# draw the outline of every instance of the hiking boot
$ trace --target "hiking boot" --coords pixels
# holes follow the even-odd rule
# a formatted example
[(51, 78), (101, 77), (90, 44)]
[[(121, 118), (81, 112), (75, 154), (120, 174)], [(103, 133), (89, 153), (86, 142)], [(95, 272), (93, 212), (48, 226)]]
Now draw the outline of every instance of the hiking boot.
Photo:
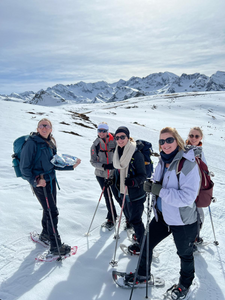
[[(125, 275), (124, 279), (124, 283), (130, 285), (128, 284), (133, 284), (134, 279), (135, 277), (135, 273), (130, 272), (130, 273)], [(145, 276), (137, 275), (136, 280), (134, 286), (142, 283), (145, 283), (147, 279), (148, 281), (152, 278), (151, 277), (149, 274), (148, 278)]]
[(71, 246), (64, 244), (63, 244), (59, 247), (59, 252), (58, 249), (57, 247), (51, 247), (50, 252), (50, 254), (54, 255), (58, 255), (60, 250), (60, 254), (62, 255), (65, 255), (69, 253), (71, 250)]
[(131, 253), (129, 254), (135, 255), (139, 255), (140, 253), (140, 247), (139, 243), (135, 243), (133, 244), (129, 246), (128, 247), (128, 251)]
[(112, 230), (114, 226), (114, 225), (113, 221), (110, 220), (106, 220), (108, 221), (104, 223), (104, 228), (105, 226), (108, 230)]
[(185, 299), (187, 294), (189, 290), (190, 289), (183, 286), (183, 285), (179, 283), (178, 285), (174, 285), (174, 287), (171, 292), (171, 298), (175, 300), (181, 299)]
[(50, 245), (50, 240), (48, 234), (42, 233), (39, 235), (39, 240), (45, 244), (48, 245)]
[(197, 237), (195, 241), (195, 243), (196, 245), (204, 243), (203, 242), (203, 238), (199, 237)]
[(128, 230), (133, 228), (133, 226), (131, 225), (132, 224), (128, 222), (130, 221), (126, 221), (126, 223), (124, 227), (124, 230)]

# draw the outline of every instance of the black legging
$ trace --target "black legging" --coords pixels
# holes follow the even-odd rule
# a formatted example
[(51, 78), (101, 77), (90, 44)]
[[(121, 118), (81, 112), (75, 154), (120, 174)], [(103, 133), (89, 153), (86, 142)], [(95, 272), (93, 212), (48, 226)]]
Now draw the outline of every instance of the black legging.
[[(52, 226), (45, 196), (43, 187), (33, 187), (33, 190), (43, 209), (42, 226), (42, 233), (44, 234), (48, 234), (51, 244), (51, 248), (57, 247), (54, 234)], [(56, 181), (52, 179), (52, 184), (51, 186), (50, 182), (46, 182), (46, 188), (49, 205), (53, 221), (53, 223), (57, 237), (58, 243), (60, 247), (61, 245), (61, 240), (57, 229), (58, 219), (58, 214), (59, 216), (58, 210), (56, 204)]]
[(146, 199), (145, 195), (142, 199), (140, 199), (135, 201), (131, 201), (129, 200), (129, 196), (126, 196), (126, 199), (124, 209), (124, 213), (130, 224), (133, 225), (133, 226), (137, 240), (138, 243), (141, 244), (145, 229), (144, 225), (142, 221), (142, 216), (144, 209), (144, 203)]
[[(189, 225), (177, 226), (168, 226), (165, 222), (163, 218), (162, 214), (159, 214), (159, 219), (157, 222), (154, 216), (149, 226), (149, 268), (151, 265), (153, 248), (160, 242), (172, 233), (176, 247), (178, 256), (180, 257), (181, 266), (180, 271), (180, 283), (187, 288), (191, 285), (194, 278), (194, 274), (195, 270), (194, 266), (193, 245), (197, 232), (197, 222)], [(146, 275), (146, 242), (145, 245), (138, 272), (139, 275)]]

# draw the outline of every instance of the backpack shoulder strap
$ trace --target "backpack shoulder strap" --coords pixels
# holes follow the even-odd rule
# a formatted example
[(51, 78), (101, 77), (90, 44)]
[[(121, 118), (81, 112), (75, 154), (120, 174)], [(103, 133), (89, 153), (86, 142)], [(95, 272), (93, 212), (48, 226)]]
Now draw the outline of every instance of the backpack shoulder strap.
[(98, 155), (100, 148), (100, 143), (99, 143), (95, 146), (96, 152), (97, 156)]
[(183, 156), (178, 163), (177, 168), (176, 174), (178, 179), (179, 182), (179, 177), (182, 169), (183, 167), (184, 161), (186, 160)]

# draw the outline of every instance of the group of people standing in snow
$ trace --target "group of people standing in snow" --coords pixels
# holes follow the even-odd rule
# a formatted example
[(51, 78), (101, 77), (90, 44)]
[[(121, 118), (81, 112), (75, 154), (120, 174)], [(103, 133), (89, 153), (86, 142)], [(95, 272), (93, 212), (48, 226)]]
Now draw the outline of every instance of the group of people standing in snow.
[[(146, 192), (153, 195), (154, 218), (150, 222), (148, 234), (149, 234), (149, 270), (146, 270), (147, 248), (145, 243), (144, 250), (142, 254), (139, 268), (136, 277), (136, 281), (143, 282), (150, 279), (151, 275), (151, 267), (152, 255), (154, 247), (172, 233), (174, 240), (181, 263), (179, 283), (173, 287), (172, 291), (174, 299), (183, 299), (186, 295), (191, 285), (194, 278), (194, 263), (193, 250), (195, 243), (203, 241), (199, 236), (199, 232), (203, 219), (203, 210), (196, 207), (195, 200), (198, 194), (200, 186), (200, 178), (198, 166), (195, 159), (196, 151), (197, 146), (197, 154), (201, 159), (205, 161), (201, 146), (202, 146), (203, 131), (198, 127), (191, 128), (186, 144), (175, 128), (167, 127), (160, 130), (159, 143), (160, 159), (151, 180), (147, 179), (144, 159), (135, 142), (130, 136), (128, 128), (121, 126), (116, 131), (114, 137), (109, 133), (109, 126), (105, 123), (100, 123), (98, 127), (98, 136), (91, 148), (91, 162), (95, 169), (95, 173), (99, 182), (99, 176), (101, 176), (101, 189), (104, 181), (106, 189), (111, 186), (116, 199), (120, 205), (125, 193), (126, 194), (124, 212), (126, 219), (126, 228), (133, 227), (135, 234), (136, 242), (128, 247), (128, 251), (134, 254), (139, 254), (141, 244), (145, 229), (142, 220), (142, 215), (146, 198)], [(107, 220), (106, 224), (109, 228), (113, 226), (113, 219), (109, 211), (110, 207), (108, 193), (105, 197), (108, 210)], [(186, 158), (178, 179), (177, 172), (178, 164), (182, 157)], [(131, 273), (126, 276), (125, 280), (132, 283), (136, 274)], [(113, 215), (117, 216), (116, 212), (114, 207)], [(114, 139), (114, 151), (112, 150)], [(109, 148), (109, 140), (112, 146)], [(133, 164), (134, 168), (130, 166)]]
[[(142, 219), (147, 192), (153, 195), (154, 216), (149, 225), (149, 270), (146, 269), (147, 246), (144, 247), (136, 280), (141, 282), (148, 280), (147, 276), (151, 277), (151, 269), (152, 253), (155, 246), (172, 233), (181, 263), (179, 283), (173, 289), (174, 299), (183, 299), (192, 283), (194, 276), (194, 264), (193, 249), (195, 241), (200, 242), (199, 231), (204, 218), (203, 211), (196, 208), (195, 201), (199, 191), (200, 183), (200, 177), (198, 167), (195, 160), (195, 151), (198, 147), (198, 154), (205, 161), (201, 146), (203, 134), (199, 127), (191, 128), (186, 144), (175, 128), (168, 127), (161, 129), (159, 137), (159, 144), (160, 158), (152, 178), (147, 179), (144, 157), (138, 148), (136, 143), (130, 136), (129, 128), (121, 125), (112, 135), (109, 131), (109, 125), (103, 122), (98, 125), (96, 138), (91, 147), (91, 157), (90, 162), (94, 166), (96, 178), (103, 192), (107, 209), (107, 213), (105, 226), (109, 229), (116, 225), (117, 213), (113, 200), (113, 196), (121, 207), (124, 198), (125, 202), (123, 211), (126, 221), (125, 229), (133, 228), (134, 232), (133, 237), (137, 242), (127, 248), (133, 254), (139, 254), (145, 228)], [(61, 243), (61, 239), (57, 229), (58, 217), (58, 211), (56, 203), (56, 184), (55, 169), (61, 169), (56, 167), (50, 162), (56, 151), (56, 144), (52, 134), (52, 125), (49, 119), (43, 119), (38, 123), (37, 131), (31, 135), (22, 149), (20, 167), (22, 175), (29, 181), (38, 200), (43, 208), (42, 231), (39, 236), (40, 240), (50, 241), (50, 251), (55, 255), (59, 251), (63, 255), (70, 251), (70, 246)], [(57, 238), (56, 241), (46, 203), (46, 194), (46, 190)], [(176, 173), (179, 161), (183, 156), (185, 160), (179, 178)], [(40, 157), (33, 166), (38, 143), (43, 150)], [(62, 170), (74, 170), (82, 160), (78, 159), (75, 165)], [(131, 283), (134, 279), (134, 274), (130, 273), (125, 279)]]

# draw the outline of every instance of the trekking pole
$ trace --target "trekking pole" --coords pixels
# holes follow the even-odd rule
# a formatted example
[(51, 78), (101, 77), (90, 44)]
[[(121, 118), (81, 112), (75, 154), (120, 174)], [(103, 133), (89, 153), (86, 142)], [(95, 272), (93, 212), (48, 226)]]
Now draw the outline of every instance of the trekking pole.
[[(147, 247), (146, 267), (146, 279), (149, 279), (147, 277), (152, 275), (148, 274), (149, 262), (149, 228), (151, 213), (153, 206), (153, 195), (151, 199), (151, 204), (150, 209), (148, 205), (148, 214), (146, 227), (142, 241), (141, 246), (140, 253), (137, 265), (135, 272), (135, 275), (131, 291), (129, 300), (133, 299), (132, 298), (134, 287), (134, 285), (136, 281), (138, 270), (140, 265), (141, 259), (143, 252), (147, 235), (148, 235), (147, 240)], [(146, 298), (148, 298), (148, 280), (147, 280), (146, 281)], [(150, 195), (148, 192), (148, 202), (150, 202)]]
[(115, 237), (116, 235), (116, 224), (113, 208), (112, 203), (112, 199), (110, 193), (110, 189), (111, 188), (107, 187), (107, 191), (109, 199), (109, 200), (111, 211), (112, 216), (115, 230)]
[[(150, 201), (150, 193), (148, 193), (148, 197), (147, 202), (148, 202), (147, 206), (148, 204), (147, 222), (146, 226), (147, 230), (147, 248), (146, 252), (147, 250), (146, 261), (146, 278), (148, 278), (149, 261), (149, 229), (150, 217), (149, 212), (150, 214), (150, 207), (149, 209)], [(148, 280), (146, 280), (146, 300), (148, 297)], [(153, 194), (152, 197), (153, 199)], [(151, 202), (153, 202), (152, 200)]]
[[(52, 227), (56, 243), (57, 248), (59, 255), (59, 259), (58, 257), (57, 261), (61, 261), (62, 259), (60, 252), (59, 246), (56, 233), (55, 228), (53, 222), (51, 211), (49, 204), (47, 193), (46, 187), (43, 187), (44, 194), (46, 201), (47, 207), (49, 214)], [(43, 179), (44, 179), (43, 175), (40, 175), (40, 178)]]
[(100, 202), (105, 189), (105, 186), (104, 186), (101, 193), (100, 197), (95, 210), (92, 220), (87, 233), (85, 233), (85, 236), (88, 236), (92, 225), (94, 219), (98, 208)]
[(119, 219), (117, 231), (116, 236), (116, 243), (115, 247), (114, 256), (112, 260), (111, 260), (109, 264), (111, 264), (112, 267), (114, 267), (118, 265), (118, 261), (115, 261), (117, 247), (119, 236), (120, 223), (121, 223), (122, 214), (125, 202), (126, 195), (127, 191), (127, 186), (125, 186), (125, 188), (124, 195), (122, 203), (121, 211)]
[(216, 239), (214, 227), (212, 217), (210, 205), (209, 207), (208, 205), (209, 211), (211, 222), (212, 228), (214, 236), (214, 240), (215, 238), (214, 243), (216, 246), (220, 244), (219, 243)]

